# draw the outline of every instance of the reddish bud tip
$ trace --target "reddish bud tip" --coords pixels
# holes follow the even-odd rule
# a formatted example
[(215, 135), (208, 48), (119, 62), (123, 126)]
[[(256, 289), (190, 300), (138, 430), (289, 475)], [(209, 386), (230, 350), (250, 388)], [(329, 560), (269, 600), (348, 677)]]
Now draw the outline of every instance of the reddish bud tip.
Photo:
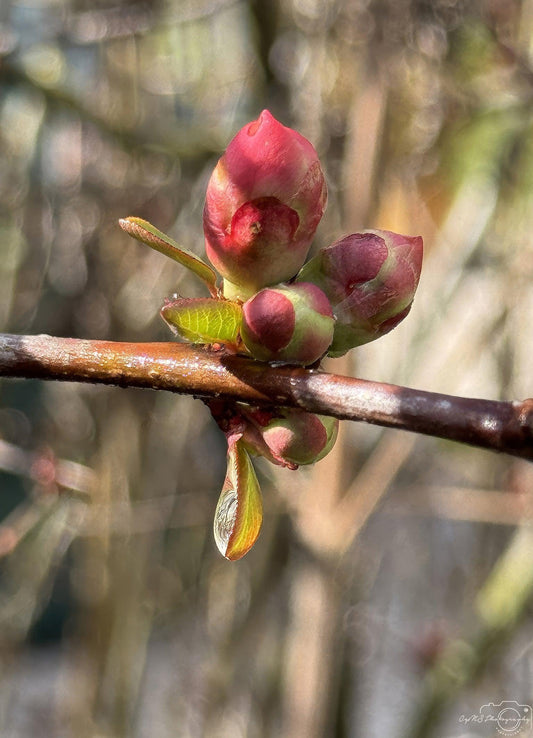
[(246, 341), (251, 346), (257, 345), (262, 349), (271, 354), (276, 354), (288, 345), (294, 333), (295, 321), (295, 309), (290, 299), (281, 292), (271, 289), (264, 289), (243, 305), (243, 313), (245, 317), (245, 325), (244, 330), (247, 336)]

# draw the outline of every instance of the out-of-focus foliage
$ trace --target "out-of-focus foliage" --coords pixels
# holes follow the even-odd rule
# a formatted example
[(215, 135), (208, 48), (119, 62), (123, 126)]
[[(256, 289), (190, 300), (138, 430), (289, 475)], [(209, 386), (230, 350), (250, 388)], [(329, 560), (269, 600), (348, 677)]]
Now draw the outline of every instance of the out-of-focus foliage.
[[(265, 493), (265, 525), (254, 551), (242, 562), (228, 563), (217, 552), (209, 529), (226, 467), (223, 439), (200, 401), (158, 393), (101, 387), (2, 381), (0, 399), (0, 556), (0, 734), (14, 736), (185, 736), (331, 736), (462, 735), (466, 729), (460, 717), (503, 702), (532, 705), (531, 620), (511, 607), (529, 600), (530, 577), (500, 574), (525, 571), (532, 547), (526, 529), (514, 532), (531, 514), (533, 473), (527, 463), (393, 431), (343, 423), (337, 449), (310, 471), (259, 469)], [(314, 248), (366, 227), (423, 235), (427, 254), (412, 314), (393, 333), (328, 365), (331, 370), (443, 392), (510, 399), (531, 396), (533, 343), (533, 0), (249, 0), (166, 0), (138, 2), (67, 0), (4, 0), (0, 7), (0, 322), (1, 330), (129, 340), (173, 340), (157, 313), (168, 295), (206, 296), (185, 269), (127, 237), (117, 226), (118, 217), (143, 217), (203, 257), (202, 211), (206, 182), (229, 137), (265, 107), (314, 142), (328, 176), (329, 202)], [(487, 646), (506, 635), (506, 646), (495, 656)], [(424, 672), (444, 657), (428, 687)], [(455, 692), (441, 674), (457, 675)]]

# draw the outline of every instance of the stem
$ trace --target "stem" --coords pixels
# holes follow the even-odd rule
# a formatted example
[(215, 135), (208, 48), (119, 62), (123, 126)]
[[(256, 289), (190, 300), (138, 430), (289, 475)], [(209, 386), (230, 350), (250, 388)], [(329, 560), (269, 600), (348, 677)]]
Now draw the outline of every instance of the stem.
[(298, 407), (311, 412), (401, 429), (469, 444), (533, 460), (533, 399), (511, 402), (456, 397), (326, 373), (316, 370), (285, 366), (274, 366), (209, 348), (176, 343), (126, 343), (40, 336), (20, 336), (0, 334), (0, 376), (100, 383), (165, 390), (203, 397), (265, 405)]

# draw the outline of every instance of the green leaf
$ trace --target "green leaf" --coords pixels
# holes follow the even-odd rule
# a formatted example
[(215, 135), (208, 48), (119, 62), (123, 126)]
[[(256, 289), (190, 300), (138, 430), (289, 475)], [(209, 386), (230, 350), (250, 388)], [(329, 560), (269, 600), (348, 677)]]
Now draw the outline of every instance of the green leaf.
[(228, 449), (228, 463), (227, 474), (217, 506), (214, 521), (214, 537), (218, 549), (223, 556), (232, 561), (242, 558), (253, 546), (259, 534), (262, 521), (262, 500), (260, 487), (250, 458), (243, 445), (241, 440), (234, 440), (230, 439)]
[(129, 217), (118, 221), (122, 229), (134, 238), (176, 261), (190, 270), (205, 283), (211, 295), (218, 296), (218, 290), (216, 285), (217, 275), (213, 268), (192, 252), (179, 246), (172, 238), (160, 231), (147, 221), (136, 217)]
[(239, 345), (240, 341), (240, 330), (242, 318), (242, 307), (237, 303), (221, 299), (207, 298), (179, 298), (168, 302), (161, 308), (161, 315), (171, 328), (179, 337), (192, 343), (221, 343)]

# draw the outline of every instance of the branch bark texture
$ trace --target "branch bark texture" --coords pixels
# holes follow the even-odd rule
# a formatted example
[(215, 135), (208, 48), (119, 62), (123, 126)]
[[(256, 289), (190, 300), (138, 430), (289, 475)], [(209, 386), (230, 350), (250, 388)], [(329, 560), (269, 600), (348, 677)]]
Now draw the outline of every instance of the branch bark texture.
[(0, 334), (0, 376), (99, 383), (164, 390), (201, 397), (268, 405), (299, 407), (308, 411), (356, 421), (362, 421), (461, 442), (533, 460), (533, 399), (511, 402), (456, 397), (326, 373), (319, 370), (285, 366), (273, 366), (208, 348), (176, 343), (127, 343), (51, 337), (46, 335), (24, 336)]

